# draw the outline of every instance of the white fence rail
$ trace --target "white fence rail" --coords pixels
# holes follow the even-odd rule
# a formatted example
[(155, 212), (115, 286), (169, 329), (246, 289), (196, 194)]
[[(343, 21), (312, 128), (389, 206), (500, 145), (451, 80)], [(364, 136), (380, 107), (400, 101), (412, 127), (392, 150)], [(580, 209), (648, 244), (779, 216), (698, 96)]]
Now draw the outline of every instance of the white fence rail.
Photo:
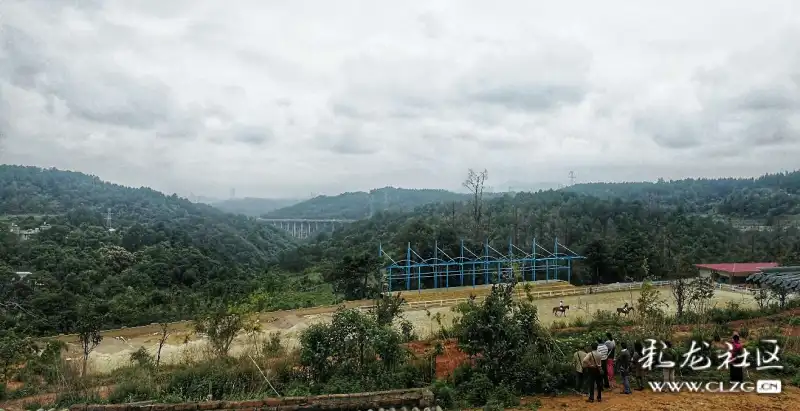
[(720, 290), (740, 293), (747, 294), (751, 294), (752, 290), (751, 288), (733, 285), (718, 283), (714, 287)]
[[(593, 294), (634, 290), (641, 289), (644, 283), (642, 282), (636, 282), (632, 283), (620, 283), (607, 285), (558, 290), (541, 291), (537, 292), (535, 291), (530, 293), (534, 299)], [(420, 309), (432, 307), (443, 307), (456, 305), (460, 303), (468, 301), (469, 297), (464, 298), (446, 299), (422, 301), (410, 301), (403, 304), (408, 307)], [(669, 281), (654, 281), (650, 283), (655, 287), (663, 287), (669, 285)], [(363, 310), (370, 310), (376, 307), (373, 305), (357, 307)], [(522, 298), (528, 294), (524, 292), (518, 290), (517, 295)]]

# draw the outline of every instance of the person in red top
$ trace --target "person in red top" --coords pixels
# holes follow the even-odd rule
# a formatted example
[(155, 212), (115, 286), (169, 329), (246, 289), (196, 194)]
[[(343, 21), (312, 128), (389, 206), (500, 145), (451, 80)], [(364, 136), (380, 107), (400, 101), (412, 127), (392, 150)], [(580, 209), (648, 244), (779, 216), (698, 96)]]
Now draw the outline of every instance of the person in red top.
[(744, 371), (743, 367), (736, 366), (737, 361), (733, 360), (737, 357), (742, 354), (743, 348), (740, 338), (738, 334), (734, 334), (732, 340), (731, 345), (731, 349), (729, 354), (732, 358), (732, 364), (730, 364), (730, 381), (732, 382), (736, 381), (743, 382), (744, 378)]

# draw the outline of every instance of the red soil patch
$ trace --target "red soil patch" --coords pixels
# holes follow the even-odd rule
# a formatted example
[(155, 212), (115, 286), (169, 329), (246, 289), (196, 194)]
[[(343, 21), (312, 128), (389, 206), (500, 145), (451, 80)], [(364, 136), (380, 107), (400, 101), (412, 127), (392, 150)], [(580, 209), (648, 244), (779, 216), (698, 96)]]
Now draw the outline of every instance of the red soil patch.
[[(444, 379), (451, 375), (457, 367), (468, 360), (468, 355), (458, 349), (456, 340), (447, 340), (441, 341), (443, 348), (443, 353), (436, 358), (436, 377)], [(433, 351), (436, 343), (420, 341), (407, 343), (408, 348), (412, 350), (419, 358)]]

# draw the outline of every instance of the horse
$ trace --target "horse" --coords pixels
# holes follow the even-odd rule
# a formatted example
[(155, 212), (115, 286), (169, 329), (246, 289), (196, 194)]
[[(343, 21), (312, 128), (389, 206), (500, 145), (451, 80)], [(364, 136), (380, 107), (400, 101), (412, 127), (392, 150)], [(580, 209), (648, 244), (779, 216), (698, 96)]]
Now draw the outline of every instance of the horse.
[(630, 307), (624, 308), (626, 307), (618, 308), (616, 309), (617, 313), (617, 315), (623, 314), (627, 316), (630, 313), (634, 311), (634, 308), (629, 306)]
[(569, 310), (569, 305), (565, 305), (562, 307), (563, 306), (554, 307), (552, 311), (553, 315), (554, 315), (558, 316), (558, 312), (562, 313), (565, 317), (567, 310)]

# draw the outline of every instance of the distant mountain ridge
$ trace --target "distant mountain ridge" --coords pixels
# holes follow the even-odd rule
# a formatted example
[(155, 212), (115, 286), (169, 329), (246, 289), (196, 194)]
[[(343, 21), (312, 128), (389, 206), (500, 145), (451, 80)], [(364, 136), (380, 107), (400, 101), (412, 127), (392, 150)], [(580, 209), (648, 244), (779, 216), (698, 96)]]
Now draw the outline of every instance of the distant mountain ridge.
[(240, 214), (252, 217), (258, 217), (275, 210), (294, 205), (303, 201), (300, 199), (278, 199), (268, 198), (247, 197), (243, 198), (238, 198), (214, 201), (209, 204), (223, 211), (235, 214)]
[(367, 192), (348, 192), (333, 196), (327, 196), (323, 195), (266, 213), (263, 217), (270, 218), (308, 218), (331, 219), (360, 219), (367, 218), (373, 213), (383, 211), (409, 211), (424, 205), (439, 203), (462, 202), (469, 199), (471, 195), (464, 193), (457, 193), (441, 189), (408, 189), (389, 187), (385, 187)]

